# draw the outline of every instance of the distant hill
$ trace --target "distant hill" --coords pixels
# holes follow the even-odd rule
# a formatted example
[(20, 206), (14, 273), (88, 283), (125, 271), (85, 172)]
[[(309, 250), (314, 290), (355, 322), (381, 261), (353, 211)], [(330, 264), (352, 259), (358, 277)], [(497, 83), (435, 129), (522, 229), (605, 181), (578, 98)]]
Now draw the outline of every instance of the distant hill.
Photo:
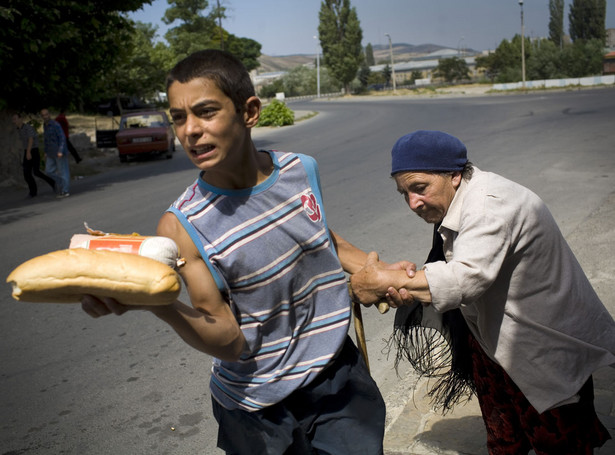
[[(448, 47), (432, 44), (426, 44), (414, 45), (402, 43), (392, 43), (394, 61), (398, 62), (407, 61), (413, 58), (425, 55)], [(380, 62), (390, 62), (390, 51), (388, 45), (372, 45), (374, 55), (374, 59), (377, 65)]]
[[(315, 62), (315, 54), (294, 54), (296, 55), (278, 56), (261, 55), (259, 58), (260, 66), (257, 70), (259, 74), (272, 72), (287, 71), (298, 66)], [(394, 59), (397, 62), (407, 61), (411, 59), (431, 53), (448, 47), (432, 44), (426, 44), (414, 45), (403, 43), (392, 43)], [(390, 61), (390, 53), (388, 45), (372, 45), (376, 65), (377, 64)], [(465, 51), (472, 51), (470, 48)]]
[(295, 54), (297, 55), (279, 56), (275, 56), (261, 55), (259, 58), (260, 65), (257, 69), (259, 74), (272, 72), (287, 71), (293, 68), (309, 63), (314, 62), (316, 58), (315, 54), (310, 55), (308, 54)]

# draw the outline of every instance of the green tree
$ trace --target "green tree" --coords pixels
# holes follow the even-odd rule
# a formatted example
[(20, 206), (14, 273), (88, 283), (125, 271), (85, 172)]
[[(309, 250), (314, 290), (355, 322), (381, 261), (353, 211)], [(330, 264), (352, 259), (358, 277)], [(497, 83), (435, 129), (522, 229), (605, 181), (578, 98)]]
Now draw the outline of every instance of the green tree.
[(469, 70), (465, 60), (458, 57), (450, 57), (452, 58), (439, 59), (438, 66), (434, 72), (434, 76), (444, 78), (448, 82), (454, 82), (462, 80), (470, 80)]
[(368, 86), (370, 85), (383, 86), (387, 83), (382, 72), (371, 72), (368, 81)]
[(222, 20), (225, 16), (225, 8), (221, 6), (219, 0), (207, 15), (203, 14), (209, 7), (209, 0), (167, 0), (170, 6), (165, 12), (163, 23), (170, 24), (179, 23), (174, 27), (169, 29), (165, 36), (175, 57), (176, 62), (196, 51), (208, 48), (224, 49), (238, 57), (250, 72), (259, 66), (258, 58), (261, 54), (261, 44), (251, 39), (238, 37), (229, 33), (221, 27)]
[(549, 8), (550, 14), (549, 27), (549, 39), (557, 46), (561, 49), (563, 45), (564, 27), (564, 0), (549, 0)]
[(386, 85), (388, 86), (392, 84), (391, 83), (392, 70), (388, 63), (387, 63), (383, 69), (382, 69), (381, 73)]
[(553, 79), (566, 77), (565, 73), (563, 69), (562, 54), (558, 43), (557, 45), (550, 39), (540, 39), (532, 42), (532, 49), (529, 57), (526, 63), (527, 76), (528, 80), (532, 80)]
[(216, 0), (216, 5), (212, 9), (211, 16), (217, 20), (218, 25), (217, 30), (219, 38), (219, 45), (221, 50), (227, 50), (225, 43), (226, 41), (225, 32), (222, 26), (222, 19), (226, 19), (226, 7), (222, 4), (221, 6), (220, 0)]
[(208, 7), (208, 0), (167, 0), (170, 6), (166, 10), (162, 20), (165, 24), (171, 25), (178, 21), (178, 25), (171, 28), (166, 32), (165, 37), (177, 61), (181, 60), (196, 51), (208, 48), (220, 48), (220, 41), (216, 35), (217, 28), (216, 19), (219, 17), (212, 14), (206, 16), (202, 14)]
[(413, 70), (411, 73), (410, 79), (410, 83), (413, 84), (415, 83), (417, 79), (422, 79), (423, 77), (421, 71), (417, 70)]
[(315, 71), (305, 66), (297, 66), (290, 70), (283, 78), (283, 84), (285, 95), (289, 97), (302, 96), (308, 95), (316, 93), (316, 84), (313, 76)]
[(570, 7), (569, 18), (569, 33), (572, 40), (587, 40), (598, 39), (604, 45), (606, 38), (605, 17), (606, 19), (606, 0), (574, 0)]
[(140, 8), (144, 4), (149, 4), (152, 0), (111, 0), (103, 2), (96, 0), (5, 0), (0, 8), (0, 65), (2, 76), (2, 90), (0, 94), (0, 108), (12, 108), (34, 112), (45, 106), (83, 109), (85, 105), (98, 97), (105, 74), (114, 68), (120, 58), (125, 43), (130, 41), (133, 25), (123, 14)]
[(134, 95), (142, 99), (148, 99), (154, 97), (157, 93), (165, 90), (165, 81), (166, 75), (173, 65), (174, 58), (169, 48), (161, 42), (155, 43), (156, 26), (137, 22), (129, 40), (122, 48), (121, 58), (117, 65), (109, 71), (101, 82), (107, 89), (106, 97), (114, 97), (121, 94)]
[(254, 40), (247, 38), (236, 37), (235, 35), (224, 32), (226, 43), (225, 49), (240, 59), (248, 71), (252, 71), (260, 66), (259, 58), (261, 54), (261, 44)]
[(373, 48), (371, 44), (372, 43), (368, 43), (365, 49), (365, 59), (367, 66), (374, 66), (375, 64), (375, 60), (373, 52)]
[(344, 85), (346, 93), (350, 93), (350, 84), (355, 78), (363, 56), (361, 43), (362, 39), (362, 32), (355, 8), (350, 6), (349, 0), (322, 0), (319, 15), (319, 38), (323, 53), (324, 64), (328, 67), (332, 75)]
[[(521, 35), (515, 35), (511, 41), (507, 40), (503, 40), (498, 46), (495, 51), (487, 56), (478, 57), (476, 60), (477, 67), (485, 69), (486, 76), (493, 81), (502, 82), (500, 83), (518, 81), (522, 79), (521, 68)], [(526, 62), (529, 58), (531, 49), (529, 38), (525, 38), (525, 46)]]
[(258, 93), (259, 97), (264, 98), (272, 98), (278, 93), (284, 92), (284, 81), (281, 77), (268, 84), (263, 86)]
[(564, 47), (562, 58), (567, 77), (581, 77), (593, 75), (598, 75), (602, 73), (603, 47), (603, 42), (599, 39), (591, 40), (577, 40), (571, 45)]
[[(600, 74), (602, 70), (603, 46), (601, 40), (597, 39), (589, 40), (578, 39), (571, 44), (565, 44), (561, 49), (550, 40), (544, 39), (531, 41), (526, 38), (525, 46), (526, 56), (526, 73), (529, 80), (550, 79), (572, 77), (581, 77)], [(484, 68), (487, 77), (496, 82), (515, 82), (521, 80), (521, 67), (520, 62), (521, 44), (521, 37), (517, 34), (512, 41), (504, 40), (493, 53), (485, 56), (478, 57), (476, 61), (477, 67)]]
[(366, 91), (368, 84), (369, 86), (370, 75), (371, 77), (371, 71), (366, 61), (364, 61), (361, 65), (358, 73), (358, 77), (360, 85), (362, 91)]
[[(314, 68), (310, 68), (303, 66), (297, 66), (280, 78), (273, 81), (259, 90), (259, 95), (263, 98), (270, 98), (274, 97), (276, 93), (284, 92), (286, 97), (304, 96), (317, 94), (317, 70)], [(331, 93), (340, 91), (340, 83), (331, 76), (327, 68), (320, 67), (320, 84), (322, 93)]]

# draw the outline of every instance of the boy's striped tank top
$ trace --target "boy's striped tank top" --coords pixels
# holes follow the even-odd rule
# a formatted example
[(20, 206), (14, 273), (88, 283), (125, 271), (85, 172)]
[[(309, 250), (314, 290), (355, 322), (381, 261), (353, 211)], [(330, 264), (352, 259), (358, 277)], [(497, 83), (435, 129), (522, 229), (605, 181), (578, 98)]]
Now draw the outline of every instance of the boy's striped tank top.
[(332, 243), (326, 223), (316, 162), (313, 158), (303, 155), (269, 151), (275, 169), (267, 180), (255, 187), (239, 190), (220, 189), (210, 186), (200, 176), (169, 209), (178, 217), (204, 258), (222, 294), (230, 303), (249, 346), (237, 363), (214, 359), (210, 384), (213, 397), (223, 406), (230, 409), (258, 410), (279, 402), (295, 390), (311, 382), (331, 361), (342, 346), (347, 333), (351, 310), (344, 274)]

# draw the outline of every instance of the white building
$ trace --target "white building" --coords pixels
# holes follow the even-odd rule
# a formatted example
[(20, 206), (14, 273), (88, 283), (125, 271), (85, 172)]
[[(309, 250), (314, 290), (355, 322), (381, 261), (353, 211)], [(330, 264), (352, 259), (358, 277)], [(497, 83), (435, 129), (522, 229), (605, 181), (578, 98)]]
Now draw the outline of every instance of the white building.
[[(433, 71), (437, 68), (441, 59), (456, 57), (464, 59), (472, 77), (477, 76), (476, 65), (476, 58), (477, 53), (460, 52), (459, 50), (451, 49), (441, 49), (423, 56), (416, 57), (408, 61), (394, 63), (395, 80), (398, 84), (402, 83), (411, 78), (412, 72), (417, 71), (421, 73), (421, 78), (426, 79), (431, 79)], [(388, 64), (380, 64), (378, 65), (370, 66), (370, 71), (374, 73), (382, 72)]]

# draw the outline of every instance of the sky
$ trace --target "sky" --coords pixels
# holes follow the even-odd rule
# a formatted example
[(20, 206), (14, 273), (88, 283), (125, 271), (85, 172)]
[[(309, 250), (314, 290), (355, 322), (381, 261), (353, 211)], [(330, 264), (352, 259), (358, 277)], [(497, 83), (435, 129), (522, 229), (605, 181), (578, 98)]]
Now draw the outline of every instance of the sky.
[[(393, 43), (420, 44), (435, 44), (455, 49), (494, 50), (504, 38), (508, 40), (521, 33), (521, 7), (518, 0), (350, 0), (351, 6), (355, 7), (363, 33), (363, 45), (388, 45), (388, 33)], [(318, 51), (317, 30), (321, 0), (220, 0), (221, 5), (227, 8), (227, 18), (222, 21), (223, 28), (236, 36), (255, 40), (262, 45), (261, 52), (272, 57), (296, 54), (314, 54)], [(523, 9), (525, 35), (532, 38), (548, 37), (549, 9), (549, 0), (524, 0)], [(132, 19), (157, 26), (160, 40), (169, 26), (160, 21), (168, 5), (167, 0), (154, 0), (151, 4), (129, 15)], [(607, 0), (606, 28), (615, 28), (615, 0)], [(571, 0), (565, 0), (564, 29), (568, 34), (568, 17)], [(215, 4), (217, 0), (209, 0), (210, 6)]]

